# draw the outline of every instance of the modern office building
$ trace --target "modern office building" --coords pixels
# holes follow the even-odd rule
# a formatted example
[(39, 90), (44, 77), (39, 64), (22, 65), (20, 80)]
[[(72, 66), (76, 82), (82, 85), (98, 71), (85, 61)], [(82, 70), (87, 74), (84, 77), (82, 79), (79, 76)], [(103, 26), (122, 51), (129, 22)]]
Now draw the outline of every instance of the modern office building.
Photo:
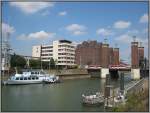
[(32, 49), (32, 57), (35, 57), (40, 58), (41, 56), (41, 45), (36, 45), (38, 46), (33, 46)]
[(52, 58), (56, 61), (56, 65), (61, 66), (71, 66), (75, 65), (75, 44), (68, 40), (55, 40), (57, 41), (53, 41), (52, 45), (37, 45), (32, 47), (32, 57), (38, 57), (43, 61), (50, 61), (50, 58)]

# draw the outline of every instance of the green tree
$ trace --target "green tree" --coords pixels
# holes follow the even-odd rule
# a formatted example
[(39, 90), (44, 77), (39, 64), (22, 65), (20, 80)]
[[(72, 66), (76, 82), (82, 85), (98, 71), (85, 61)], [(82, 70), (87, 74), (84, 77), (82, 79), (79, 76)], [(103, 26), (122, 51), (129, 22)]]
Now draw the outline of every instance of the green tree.
[(49, 67), (49, 62), (45, 61), (42, 61), (42, 68), (44, 69), (48, 69)]
[(30, 67), (32, 68), (36, 68), (37, 69), (38, 68), (39, 69), (41, 65), (41, 61), (37, 59), (38, 60), (34, 59), (30, 59)]
[(11, 55), (11, 60), (10, 61), (11, 67), (15, 67), (24, 68), (26, 64), (26, 61), (24, 57), (14, 54), (15, 55)]
[(56, 63), (52, 57), (50, 60), (50, 68), (53, 69), (55, 68), (56, 64)]

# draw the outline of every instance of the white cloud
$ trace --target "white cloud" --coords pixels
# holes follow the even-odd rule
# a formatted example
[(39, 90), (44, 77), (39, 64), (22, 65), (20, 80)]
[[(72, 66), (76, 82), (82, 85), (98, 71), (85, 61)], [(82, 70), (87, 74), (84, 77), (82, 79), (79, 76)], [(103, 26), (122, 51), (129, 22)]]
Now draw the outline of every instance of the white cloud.
[(95, 32), (99, 35), (105, 36), (109, 36), (113, 34), (111, 31), (111, 30), (106, 29), (102, 28), (100, 28)]
[(128, 30), (127, 33), (127, 34), (131, 35), (135, 35), (139, 34), (139, 31), (135, 29), (130, 30), (132, 29)]
[(147, 23), (148, 21), (148, 14), (144, 14), (140, 19), (140, 23)]
[(10, 2), (10, 5), (21, 9), (21, 11), (22, 11), (27, 14), (32, 14), (37, 12), (48, 7), (53, 7), (54, 5), (54, 3), (50, 2)]
[(130, 42), (134, 39), (132, 37), (127, 34), (122, 34), (124, 35), (121, 35), (114, 40), (124, 43), (132, 43)]
[(70, 32), (74, 35), (82, 35), (87, 33), (86, 30), (87, 28), (85, 26), (77, 24), (70, 24), (72, 25), (68, 25), (66, 28), (66, 30)]
[(120, 29), (124, 29), (129, 27), (131, 24), (131, 22), (127, 21), (118, 21), (114, 23), (114, 28)]
[(5, 37), (7, 33), (11, 34), (15, 32), (15, 28), (14, 27), (9, 25), (5, 23), (2, 23), (2, 35)]
[[(133, 34), (132, 36), (127, 33), (122, 35), (121, 35), (115, 39), (117, 41), (121, 43), (128, 44), (130, 44), (133, 40)], [(144, 47), (147, 47), (148, 45), (148, 39), (146, 38), (137, 36), (136, 39), (136, 41), (141, 42), (142, 42)]]
[(58, 14), (59, 16), (63, 16), (67, 15), (67, 12), (65, 11), (60, 12)]
[(65, 28), (69, 31), (73, 31), (80, 30), (85, 30), (87, 28), (85, 26), (77, 24), (73, 24), (69, 25)]
[(25, 34), (20, 35), (18, 38), (19, 39), (40, 39), (53, 38), (56, 34), (57, 33), (53, 33), (42, 31), (38, 31), (40, 32), (31, 33), (27, 35)]
[(76, 35), (82, 35), (87, 33), (88, 32), (80, 31), (74, 31), (73, 34)]

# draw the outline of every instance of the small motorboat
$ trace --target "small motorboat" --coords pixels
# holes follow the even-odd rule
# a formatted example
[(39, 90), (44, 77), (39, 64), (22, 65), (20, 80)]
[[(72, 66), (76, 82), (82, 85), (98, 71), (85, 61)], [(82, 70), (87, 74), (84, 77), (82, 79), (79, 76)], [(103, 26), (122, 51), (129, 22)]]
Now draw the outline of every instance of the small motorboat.
[(42, 81), (47, 84), (53, 83), (57, 83), (60, 82), (59, 76), (51, 75), (50, 76)]
[(83, 104), (88, 105), (95, 105), (100, 104), (104, 102), (104, 95), (102, 93), (98, 92), (94, 95), (85, 96), (83, 93), (82, 96)]
[(125, 91), (123, 94), (119, 92), (118, 93), (116, 97), (114, 97), (114, 102), (116, 103), (125, 102), (126, 101), (126, 97), (125, 94), (126, 96)]

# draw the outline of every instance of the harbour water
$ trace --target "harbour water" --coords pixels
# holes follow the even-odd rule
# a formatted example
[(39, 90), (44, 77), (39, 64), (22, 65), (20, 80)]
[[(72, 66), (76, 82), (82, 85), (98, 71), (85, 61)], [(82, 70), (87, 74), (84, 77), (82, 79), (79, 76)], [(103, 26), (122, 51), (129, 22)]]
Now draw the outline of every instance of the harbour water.
[[(103, 105), (95, 106), (86, 106), (82, 105), (82, 100), (81, 96), (83, 93), (88, 95), (89, 94), (93, 94), (98, 91), (104, 91), (104, 89), (105, 79), (93, 78), (87, 78), (83, 79), (65, 80), (64, 79), (63, 83), (53, 84), (42, 84), (22, 85), (14, 85), (2, 86), (1, 88), (2, 94), (1, 99), (1, 106), (2, 111), (29, 111), (35, 111), (33, 112), (40, 111), (44, 112), (49, 111), (104, 111), (104, 109)], [(112, 83), (115, 87), (119, 86), (119, 80), (111, 79), (111, 85)], [(125, 83), (129, 82), (130, 81), (130, 77), (129, 75), (125, 75)]]

